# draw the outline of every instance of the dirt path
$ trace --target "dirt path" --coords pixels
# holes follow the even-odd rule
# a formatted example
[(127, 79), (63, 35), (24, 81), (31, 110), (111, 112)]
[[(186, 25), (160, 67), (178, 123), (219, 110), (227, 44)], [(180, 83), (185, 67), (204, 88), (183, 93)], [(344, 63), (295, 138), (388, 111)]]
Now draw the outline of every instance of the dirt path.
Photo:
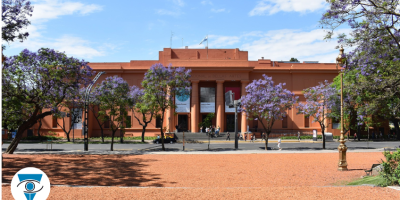
[[(359, 187), (339, 187), (335, 186), (365, 175), (364, 169), (368, 168), (374, 163), (378, 163), (383, 157), (382, 153), (348, 153), (349, 172), (337, 172), (338, 153), (319, 153), (317, 154), (277, 154), (183, 155), (91, 155), (4, 155), (4, 161), (7, 165), (2, 169), (3, 175), (2, 179), (3, 183), (10, 183), (13, 176), (20, 169), (26, 167), (36, 167), (44, 171), (50, 179), (51, 184), (60, 185), (113, 186), (138, 187), (164, 187), (162, 188), (130, 188), (108, 187), (75, 188), (65, 187), (52, 187), (50, 199), (131, 199), (135, 198), (150, 199), (165, 199), (165, 197), (186, 199), (190, 198), (199, 199), (236, 199), (240, 197), (246, 199), (255, 199), (269, 197), (301, 199), (319, 199), (323, 197), (330, 199), (338, 199), (343, 194), (352, 199), (373, 199), (376, 195), (376, 199), (400, 199), (400, 192), (385, 188)], [(11, 195), (9, 186), (3, 186), (2, 199), (10, 199)]]

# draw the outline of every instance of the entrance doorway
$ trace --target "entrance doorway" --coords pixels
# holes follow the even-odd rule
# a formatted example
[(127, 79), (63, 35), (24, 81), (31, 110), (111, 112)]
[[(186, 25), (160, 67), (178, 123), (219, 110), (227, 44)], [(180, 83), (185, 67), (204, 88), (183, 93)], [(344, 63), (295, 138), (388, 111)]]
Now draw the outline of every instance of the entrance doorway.
[(178, 127), (180, 132), (184, 132), (183, 131), (187, 132), (188, 130), (188, 115), (178, 115)]
[(235, 130), (235, 115), (233, 114), (227, 114), (226, 117), (226, 131), (230, 132), (234, 132)]

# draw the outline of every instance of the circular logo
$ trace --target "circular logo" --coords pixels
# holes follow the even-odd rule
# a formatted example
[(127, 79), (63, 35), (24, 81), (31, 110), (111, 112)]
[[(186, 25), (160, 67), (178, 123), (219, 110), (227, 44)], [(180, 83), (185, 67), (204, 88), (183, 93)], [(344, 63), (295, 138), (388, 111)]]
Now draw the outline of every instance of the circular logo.
[(32, 167), (28, 167), (20, 170), (15, 174), (11, 182), (11, 191), (14, 199), (19, 200), (45, 200), (49, 196), (50, 190), (50, 181), (46, 174), (41, 170), (37, 168)]

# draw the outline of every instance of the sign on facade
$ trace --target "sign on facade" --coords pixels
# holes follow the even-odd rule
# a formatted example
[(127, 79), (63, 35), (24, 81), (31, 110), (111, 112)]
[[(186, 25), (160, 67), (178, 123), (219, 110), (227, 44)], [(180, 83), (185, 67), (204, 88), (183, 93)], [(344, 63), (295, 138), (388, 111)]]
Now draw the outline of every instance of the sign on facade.
[(200, 90), (200, 113), (215, 113), (215, 88), (211, 87), (201, 87)]
[(175, 110), (176, 113), (190, 113), (190, 94), (191, 93), (187, 92), (184, 94), (180, 95), (176, 95), (175, 98), (176, 106), (177, 106)]
[[(234, 96), (234, 100), (239, 100), (241, 98), (240, 93), (241, 92), (240, 87), (225, 87), (225, 93), (229, 91), (231, 91), (236, 94)], [(234, 108), (229, 108), (229, 104), (228, 106), (225, 102), (225, 113), (233, 113), (235, 112), (235, 108), (233, 107)]]

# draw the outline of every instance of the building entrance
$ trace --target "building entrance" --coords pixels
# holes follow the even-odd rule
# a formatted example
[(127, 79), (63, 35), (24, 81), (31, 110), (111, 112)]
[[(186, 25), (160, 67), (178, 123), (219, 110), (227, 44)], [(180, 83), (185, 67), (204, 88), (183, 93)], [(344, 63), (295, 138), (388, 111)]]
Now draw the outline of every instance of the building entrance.
[(226, 117), (226, 131), (229, 132), (234, 132), (235, 130), (235, 115), (233, 114), (227, 114)]
[(188, 115), (178, 115), (178, 127), (180, 132), (184, 132), (183, 131), (187, 132), (188, 130)]

